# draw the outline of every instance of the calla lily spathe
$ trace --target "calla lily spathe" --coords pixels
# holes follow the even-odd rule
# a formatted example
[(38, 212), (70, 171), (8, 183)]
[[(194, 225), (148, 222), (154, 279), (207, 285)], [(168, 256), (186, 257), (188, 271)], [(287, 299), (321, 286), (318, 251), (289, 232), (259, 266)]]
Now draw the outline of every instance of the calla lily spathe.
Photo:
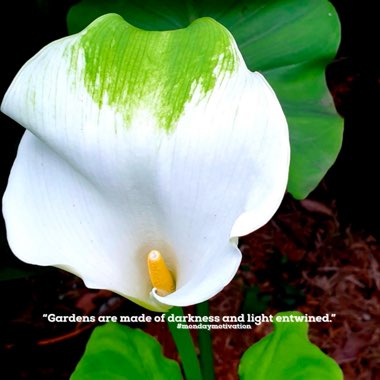
[[(241, 260), (241, 254), (237, 247), (237, 237), (250, 233), (267, 222), (278, 208), (286, 188), (289, 162), (289, 141), (286, 121), (275, 94), (262, 76), (247, 69), (233, 38), (223, 26), (208, 18), (198, 19), (185, 29), (160, 32), (143, 31), (128, 24), (119, 15), (111, 14), (98, 18), (82, 32), (51, 43), (23, 66), (5, 95), (1, 110), (26, 128), (2, 203), (9, 243), (16, 256), (28, 263), (57, 266), (80, 276), (89, 288), (105, 288), (116, 292), (152, 310), (165, 310), (172, 305), (185, 306), (206, 300), (218, 293), (235, 275)], [(147, 254), (153, 250), (159, 251), (175, 281), (175, 291), (164, 296), (153, 290), (147, 267)]]

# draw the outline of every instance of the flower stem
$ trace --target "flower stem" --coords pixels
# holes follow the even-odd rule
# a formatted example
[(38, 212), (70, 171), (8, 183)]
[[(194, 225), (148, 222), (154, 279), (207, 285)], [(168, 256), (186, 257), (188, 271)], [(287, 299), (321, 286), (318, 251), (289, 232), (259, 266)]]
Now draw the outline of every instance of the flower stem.
[[(200, 351), (200, 359), (202, 372), (204, 379), (211, 380), (215, 380), (214, 366), (212, 345), (211, 330), (203, 329), (198, 329), (198, 340)], [(208, 301), (206, 301), (196, 305), (197, 315), (202, 316), (209, 316), (209, 305)], [(205, 324), (209, 324), (206, 321)]]
[[(194, 344), (189, 329), (185, 329), (177, 328), (179, 324), (178, 322), (172, 322), (168, 321), (168, 315), (180, 316), (184, 316), (182, 308), (178, 307), (173, 307), (167, 314), (167, 323), (179, 353), (181, 359), (182, 365), (186, 380), (202, 380), (202, 375)], [(187, 323), (181, 323), (182, 325)]]

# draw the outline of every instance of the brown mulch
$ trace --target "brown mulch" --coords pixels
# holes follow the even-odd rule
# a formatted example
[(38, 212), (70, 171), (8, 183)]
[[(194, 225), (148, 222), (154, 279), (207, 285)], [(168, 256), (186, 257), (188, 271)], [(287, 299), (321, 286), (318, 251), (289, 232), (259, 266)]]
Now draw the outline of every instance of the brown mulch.
[[(240, 248), (243, 253), (243, 262), (233, 281), (220, 293), (210, 300), (210, 315), (273, 315), (282, 310), (298, 310), (309, 315), (335, 314), (331, 323), (310, 323), (309, 338), (339, 363), (347, 380), (380, 380), (380, 247), (375, 238), (363, 232), (341, 227), (336, 214), (334, 201), (327, 201), (312, 197), (303, 201), (295, 201), (288, 195), (274, 218), (264, 227), (252, 234), (241, 239)], [(87, 340), (96, 323), (53, 323), (42, 317), (45, 312), (61, 315), (137, 315), (147, 312), (128, 301), (110, 292), (85, 289), (80, 279), (61, 271), (54, 272), (1, 285), (4, 307), (1, 316), (1, 347), (8, 379), (68, 379), (81, 355)], [(236, 380), (240, 357), (248, 347), (272, 330), (271, 323), (263, 323), (257, 326), (253, 324), (251, 330), (212, 330), (216, 380)], [(174, 344), (164, 322), (132, 325), (141, 328), (156, 337), (163, 345), (166, 356), (178, 359)], [(185, 308), (185, 313), (195, 313), (194, 307)]]
[[(337, 314), (331, 323), (311, 323), (309, 330), (310, 339), (338, 362), (343, 370), (346, 380), (380, 380), (380, 247), (376, 240), (362, 232), (354, 232), (349, 228), (341, 230), (333, 206), (309, 199), (301, 202), (296, 202), (288, 198), (271, 222), (258, 231), (242, 239), (241, 246), (244, 256), (242, 266), (251, 270), (240, 270), (233, 282), (220, 294), (211, 301), (213, 314), (239, 314), (242, 309), (242, 290), (247, 284), (258, 286), (261, 295), (273, 295), (265, 314), (274, 314), (278, 311), (296, 309), (308, 315)], [(236, 372), (241, 354), (253, 343), (271, 331), (271, 327), (264, 323), (249, 332), (233, 331), (214, 331), (214, 344), (217, 375), (221, 380), (237, 379)], [(288, 305), (273, 296), (277, 293), (288, 299)]]

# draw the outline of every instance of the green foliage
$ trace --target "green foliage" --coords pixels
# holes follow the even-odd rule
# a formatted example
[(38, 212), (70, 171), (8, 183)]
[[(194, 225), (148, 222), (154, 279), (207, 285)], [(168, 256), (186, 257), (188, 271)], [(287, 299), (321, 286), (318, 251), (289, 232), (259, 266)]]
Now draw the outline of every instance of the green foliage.
[(51, 267), (42, 267), (30, 265), (23, 265), (22, 263), (18, 263), (14, 265), (0, 265), (0, 281), (17, 280), (15, 279), (25, 278), (31, 276), (37, 275), (43, 273), (52, 269)]
[(212, 17), (229, 29), (235, 38), (249, 68), (262, 72), (275, 90), (284, 110), (289, 124), (292, 152), (288, 190), (295, 197), (301, 199), (307, 196), (318, 184), (335, 160), (341, 146), (343, 122), (336, 112), (325, 79), (325, 67), (335, 55), (340, 39), (340, 24), (335, 10), (328, 1), (304, 0), (206, 0), (195, 2), (191, 0), (180, 2), (173, 0), (147, 0), (143, 2), (137, 2), (133, 0), (84, 0), (70, 9), (67, 20), (70, 33), (78, 32), (100, 15), (111, 12), (118, 13), (134, 26), (149, 30), (163, 30), (187, 27), (191, 21), (204, 16)]
[(271, 300), (271, 296), (267, 294), (268, 295), (261, 294), (259, 286), (253, 286), (251, 287), (246, 287), (244, 295), (242, 310), (244, 314), (259, 314), (265, 312)]
[(310, 342), (308, 338), (308, 326), (307, 322), (284, 322), (276, 321), (277, 317), (281, 318), (288, 317), (299, 318), (303, 315), (298, 312), (284, 312), (278, 314), (273, 317), (274, 327), (274, 331), (250, 347), (244, 354), (241, 360), (239, 368), (239, 374), (241, 380), (310, 380), (343, 380), (343, 375), (341, 370), (335, 361), (322, 352), (319, 348)]
[(181, 373), (178, 363), (163, 356), (160, 344), (151, 336), (138, 329), (133, 329), (123, 325), (115, 323), (108, 323), (104, 325), (96, 328), (91, 335), (84, 354), (71, 377), (71, 380), (137, 380), (148, 379), (153, 380), (182, 379)]

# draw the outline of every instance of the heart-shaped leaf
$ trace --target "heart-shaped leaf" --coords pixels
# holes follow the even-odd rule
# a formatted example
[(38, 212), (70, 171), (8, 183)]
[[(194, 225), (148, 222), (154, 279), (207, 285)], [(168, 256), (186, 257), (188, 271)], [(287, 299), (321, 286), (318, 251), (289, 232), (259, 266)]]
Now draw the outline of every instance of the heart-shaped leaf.
[(108, 323), (104, 325), (96, 328), (93, 332), (87, 344), (85, 352), (71, 377), (71, 380), (131, 380), (142, 379), (163, 380), (170, 379), (177, 380), (182, 379), (181, 372), (178, 363), (163, 356), (160, 344), (151, 336), (138, 329), (133, 329), (123, 325), (115, 323)]
[(239, 368), (239, 374), (241, 380), (312, 380), (342, 380), (343, 376), (340, 368), (334, 360), (325, 354), (316, 346), (309, 341), (308, 336), (308, 324), (303, 320), (307, 317), (298, 312), (284, 312), (278, 314), (273, 317), (274, 327), (274, 331), (250, 347), (244, 354), (241, 360)]

